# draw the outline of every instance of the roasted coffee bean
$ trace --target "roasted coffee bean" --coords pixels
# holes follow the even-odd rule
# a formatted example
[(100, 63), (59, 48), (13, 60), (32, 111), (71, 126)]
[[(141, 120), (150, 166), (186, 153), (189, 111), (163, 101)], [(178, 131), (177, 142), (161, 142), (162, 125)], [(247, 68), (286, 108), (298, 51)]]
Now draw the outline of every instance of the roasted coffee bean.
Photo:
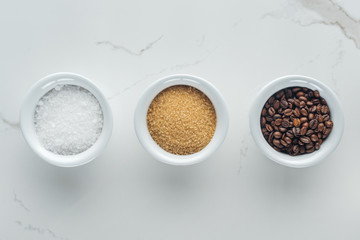
[(329, 128), (332, 128), (333, 126), (333, 122), (330, 120), (329, 120), (325, 122), (325, 126)]
[(268, 132), (272, 132), (273, 131), (273, 127), (269, 124), (266, 124), (265, 127)]
[(308, 115), (308, 111), (307, 113), (306, 109), (302, 108), (300, 111), (301, 115), (306, 116)]
[(288, 107), (289, 103), (285, 100), (281, 100), (280, 105), (283, 109), (286, 109)]
[(311, 139), (310, 138), (306, 136), (302, 136), (301, 138), (300, 136), (300, 141), (306, 144), (311, 142)]
[(300, 130), (299, 136), (300, 135), (305, 135), (307, 131), (307, 128), (306, 127), (302, 127)]
[(311, 135), (310, 139), (311, 137), (311, 141), (316, 142), (318, 141), (318, 136), (316, 134), (312, 134), (314, 135)]
[(307, 136), (311, 136), (314, 132), (313, 130), (309, 129), (306, 133), (305, 135)]
[(315, 151), (315, 148), (313, 147), (310, 149), (306, 150), (306, 153), (311, 153)]
[(290, 138), (294, 138), (294, 136), (293, 132), (290, 130), (286, 132), (286, 136)]
[(300, 96), (299, 99), (301, 101), (307, 102), (309, 100), (304, 96)]
[(274, 118), (275, 120), (282, 117), (281, 116), (280, 114), (276, 114), (273, 116), (273, 120)]
[(270, 107), (268, 110), (268, 114), (271, 116), (273, 116), (276, 112), (274, 108), (275, 107)]
[(318, 121), (315, 119), (311, 120), (309, 123), (309, 127), (312, 129), (316, 129), (318, 125)]
[(294, 145), (292, 148), (292, 152), (296, 154), (298, 154), (300, 150), (299, 146), (298, 145)]
[(298, 127), (299, 127), (301, 123), (300, 120), (301, 119), (295, 118), (293, 120), (293, 126)]
[(265, 117), (261, 117), (261, 124), (262, 128), (264, 125), (265, 127), (266, 121)]
[(311, 142), (305, 145), (305, 149), (308, 149), (306, 150), (313, 148), (314, 146), (315, 145)]
[(321, 109), (321, 113), (323, 114), (327, 114), (329, 111), (329, 109), (327, 105), (322, 105)]
[(276, 94), (276, 98), (279, 99), (283, 96), (284, 96), (284, 91), (280, 90), (282, 91), (277, 92)]
[(319, 92), (320, 91), (316, 90), (313, 92), (314, 96), (314, 97), (319, 98), (320, 96)]
[(317, 129), (318, 132), (322, 132), (323, 131), (325, 126), (324, 125), (323, 123), (319, 123)]
[(330, 110), (326, 102), (317, 90), (314, 91), (305, 87), (290, 87), (279, 91), (272, 95), (265, 103), (261, 111), (260, 124), (263, 135), (267, 142), (272, 146), (274, 150), (294, 156), (301, 154), (310, 153), (319, 149), (324, 139), (328, 137), (334, 125), (330, 117)]
[(312, 113), (309, 113), (308, 118), (309, 120), (313, 120), (315, 117), (316, 116)]
[(273, 105), (274, 109), (278, 110), (280, 106), (280, 101), (279, 100), (275, 100)]
[(283, 138), (285, 142), (286, 142), (289, 146), (292, 142), (291, 138), (285, 136), (284, 138)]
[(316, 112), (317, 107), (313, 105), (312, 107), (311, 105), (310, 112), (312, 113)]
[(288, 147), (289, 145), (285, 140), (281, 139), (280, 142), (284, 147)]
[(273, 142), (274, 146), (275, 146), (279, 148), (283, 148), (283, 146), (280, 141), (281, 140), (274, 139)]
[(308, 121), (307, 117), (301, 117), (300, 120), (301, 123), (307, 122)]
[(287, 109), (282, 112), (284, 116), (290, 116), (292, 113), (292, 109)]
[(263, 116), (265, 116), (267, 111), (266, 108), (263, 108), (261, 114)]
[(296, 97), (299, 98), (299, 97), (304, 96), (305, 93), (302, 91), (300, 91), (296, 93)]
[(279, 118), (275, 120), (275, 125), (277, 126), (281, 125), (282, 120), (283, 119)]
[(278, 139), (282, 137), (282, 133), (278, 131), (277, 131), (275, 132), (274, 133), (274, 138)]
[(274, 103), (275, 97), (273, 96), (271, 96), (268, 101), (269, 104), (273, 104)]
[(305, 148), (306, 147), (302, 146), (300, 148), (300, 153), (303, 154), (305, 153)]
[(285, 128), (286, 128), (290, 126), (290, 124), (289, 120), (285, 119), (281, 122), (281, 126)]

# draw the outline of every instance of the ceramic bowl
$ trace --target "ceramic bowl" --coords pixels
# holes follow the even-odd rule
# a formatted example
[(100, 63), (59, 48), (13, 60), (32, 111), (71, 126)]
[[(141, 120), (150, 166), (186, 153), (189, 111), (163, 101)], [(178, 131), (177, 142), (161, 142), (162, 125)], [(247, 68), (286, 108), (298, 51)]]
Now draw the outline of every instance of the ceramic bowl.
[[(47, 76), (35, 83), (26, 95), (23, 101), (20, 114), (20, 123), (22, 132), (25, 139), (33, 151), (44, 160), (51, 164), (62, 167), (73, 167), (85, 164), (96, 158), (105, 148), (111, 136), (113, 123), (111, 109), (105, 97), (97, 86), (93, 82), (86, 78), (77, 74), (64, 72), (60, 73), (55, 73)], [(79, 86), (91, 92), (97, 99), (103, 111), (103, 128), (101, 134), (93, 145), (85, 151), (75, 155), (62, 155), (56, 154), (45, 149), (39, 140), (35, 131), (34, 120), (34, 111), (39, 101), (46, 93), (54, 88), (58, 85), (66, 85), (66, 84)]]
[[(341, 139), (344, 128), (344, 119), (342, 109), (338, 99), (334, 92), (331, 89), (321, 82), (312, 78), (304, 76), (290, 75), (292, 76), (285, 76), (274, 80), (262, 88), (255, 98), (250, 111), (250, 127), (253, 138), (260, 150), (270, 159), (280, 164), (290, 167), (299, 168), (312, 166), (322, 161), (335, 150)], [(321, 96), (326, 100), (330, 110), (331, 116), (334, 126), (328, 137), (321, 145), (320, 149), (308, 154), (293, 156), (274, 150), (268, 143), (263, 136), (261, 130), (260, 121), (261, 111), (268, 98), (279, 90), (289, 87), (294, 87), (296, 86), (305, 87), (314, 90), (318, 90)]]
[[(218, 90), (209, 82), (201, 78), (189, 75), (173, 75), (165, 77), (155, 82), (148, 87), (142, 95), (136, 107), (134, 121), (134, 123), (136, 134), (140, 142), (143, 146), (153, 157), (162, 162), (174, 165), (189, 165), (201, 162), (211, 156), (222, 143), (227, 133), (229, 118), (228, 111), (224, 99)], [(176, 85), (187, 85), (196, 88), (204, 93), (211, 101), (215, 109), (217, 117), (216, 129), (213, 137), (208, 145), (200, 151), (196, 153), (188, 155), (175, 155), (164, 150), (154, 141), (149, 132), (147, 126), (147, 111), (152, 101), (158, 93), (167, 88)]]

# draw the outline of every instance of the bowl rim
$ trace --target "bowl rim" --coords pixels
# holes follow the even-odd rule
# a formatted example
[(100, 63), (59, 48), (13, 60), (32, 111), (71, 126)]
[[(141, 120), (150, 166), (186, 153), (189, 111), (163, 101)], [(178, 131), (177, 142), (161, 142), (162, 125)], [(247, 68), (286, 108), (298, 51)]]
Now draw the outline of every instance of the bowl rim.
[[(142, 94), (136, 106), (134, 116), (134, 128), (139, 141), (148, 153), (154, 158), (164, 163), (180, 166), (196, 164), (205, 160), (217, 150), (223, 142), (227, 133), (229, 122), (229, 113), (224, 99), (222, 95), (216, 87), (205, 79), (195, 76), (187, 74), (175, 74), (166, 76), (157, 80), (148, 86)], [(148, 130), (146, 118), (148, 109), (152, 101), (162, 90), (175, 85), (187, 85), (196, 88), (204, 93), (211, 101), (215, 109), (217, 117), (217, 122), (215, 132), (213, 137), (208, 145), (200, 151), (196, 153), (187, 155), (176, 155), (166, 151), (156, 144), (156, 143), (152, 138)]]
[[(301, 75), (287, 75), (273, 80), (267, 84), (259, 91), (254, 100), (251, 107), (249, 117), (249, 125), (252, 136), (256, 144), (265, 155), (268, 158), (278, 163), (289, 167), (300, 168), (312, 166), (320, 162), (333, 152), (340, 142), (344, 131), (344, 117), (340, 102), (335, 93), (330, 88), (320, 81), (313, 78)], [(278, 152), (271, 147), (262, 135), (260, 123), (261, 111), (265, 103), (271, 95), (278, 91), (287, 87), (296, 87), (294, 86), (306, 87), (315, 90), (315, 89), (319, 91), (321, 96), (326, 100), (331, 112), (331, 118), (334, 123), (334, 126), (329, 136), (322, 144), (319, 150), (313, 152), (313, 153), (295, 156), (291, 156), (284, 153)]]
[[(40, 158), (53, 165), (61, 167), (73, 167), (83, 165), (93, 160), (103, 152), (111, 137), (113, 125), (113, 118), (110, 106), (106, 98), (96, 84), (84, 76), (75, 73), (67, 72), (58, 72), (46, 76), (36, 82), (27, 92), (23, 100), (20, 111), (20, 124), (23, 136), (30, 147)], [(55, 86), (60, 84), (62, 85), (66, 84), (79, 86), (84, 88), (93, 94), (98, 101), (102, 109), (103, 115), (103, 128), (101, 134), (93, 145), (85, 151), (75, 155), (62, 155), (56, 154), (45, 149), (41, 144), (36, 134), (33, 121), (35, 108), (38, 102), (48, 91), (52, 90)]]

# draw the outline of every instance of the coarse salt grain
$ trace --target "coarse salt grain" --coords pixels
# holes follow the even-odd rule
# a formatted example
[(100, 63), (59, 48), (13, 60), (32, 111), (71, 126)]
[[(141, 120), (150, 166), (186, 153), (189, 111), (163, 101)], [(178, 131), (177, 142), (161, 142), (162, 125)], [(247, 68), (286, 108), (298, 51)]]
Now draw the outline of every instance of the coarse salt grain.
[(71, 85), (57, 85), (55, 88), (46, 93), (39, 101), (35, 109), (34, 118), (35, 131), (41, 143), (47, 150), (60, 155), (73, 155), (81, 153), (91, 147), (96, 141), (100, 135), (103, 127), (103, 113), (100, 105), (95, 96), (85, 89), (79, 86)]

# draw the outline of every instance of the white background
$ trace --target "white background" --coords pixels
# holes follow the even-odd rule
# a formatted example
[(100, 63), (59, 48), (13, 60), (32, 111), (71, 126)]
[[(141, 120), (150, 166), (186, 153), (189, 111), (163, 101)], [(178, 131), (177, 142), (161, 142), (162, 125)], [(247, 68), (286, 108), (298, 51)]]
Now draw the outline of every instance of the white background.
[[(46, 0), (24, 1), (2, 1), (0, 11), (0, 117), (0, 148), (1, 152), (0, 183), (0, 240), (85, 239), (168, 240), (231, 239), (318, 240), (360, 240), (360, 177), (359, 138), (360, 128), (358, 111), (360, 83), (360, 7), (357, 1), (302, 0), (242, 1), (236, 0), (216, 1), (194, 0), (170, 1), (163, 0), (145, 1), (138, 0), (128, 1), (50, 1)], [(335, 91), (341, 101), (345, 116), (345, 130), (342, 141), (334, 153), (319, 165), (304, 169), (291, 169), (272, 162), (261, 153), (251, 138), (248, 125), (248, 114), (251, 101), (260, 88), (273, 79), (288, 74), (308, 75), (322, 81)], [(98, 84), (108, 98), (114, 114), (114, 128), (111, 140), (104, 153), (91, 163), (81, 167), (65, 169), (50, 165), (38, 158), (27, 145), (18, 126), (18, 116), (22, 99), (29, 88), (39, 79), (50, 73), (68, 71), (84, 75)], [(200, 76), (212, 82), (223, 94), (230, 111), (230, 128), (225, 142), (213, 156), (201, 164), (185, 167), (169, 166), (152, 159), (137, 141), (133, 126), (134, 108), (141, 94), (148, 85), (159, 78), (173, 73), (185, 73)]]

